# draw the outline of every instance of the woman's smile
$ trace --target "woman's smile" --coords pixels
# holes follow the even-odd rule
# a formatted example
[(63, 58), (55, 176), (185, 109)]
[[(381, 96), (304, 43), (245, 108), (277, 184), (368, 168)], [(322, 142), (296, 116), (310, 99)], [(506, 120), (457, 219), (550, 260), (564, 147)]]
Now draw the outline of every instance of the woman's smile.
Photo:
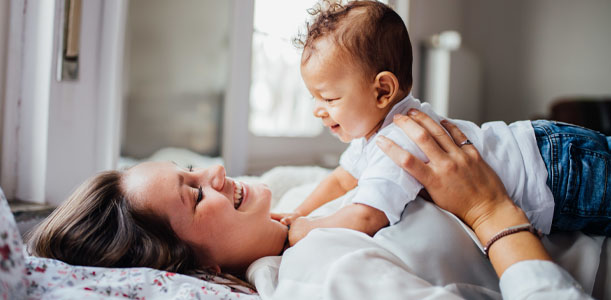
[(239, 208), (243, 202), (245, 196), (244, 192), (246, 185), (238, 181), (234, 181), (234, 196), (233, 200), (235, 209), (239, 209)]

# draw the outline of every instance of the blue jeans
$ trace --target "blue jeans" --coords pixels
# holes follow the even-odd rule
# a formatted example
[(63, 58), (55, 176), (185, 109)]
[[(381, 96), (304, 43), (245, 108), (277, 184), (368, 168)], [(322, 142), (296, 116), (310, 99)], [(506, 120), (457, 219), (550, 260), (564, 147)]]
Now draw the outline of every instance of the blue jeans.
[(605, 136), (598, 132), (562, 122), (539, 120), (532, 122), (539, 149), (548, 171), (547, 183), (553, 194), (555, 205), (552, 226), (552, 231), (582, 231), (588, 233), (611, 236), (611, 137)]

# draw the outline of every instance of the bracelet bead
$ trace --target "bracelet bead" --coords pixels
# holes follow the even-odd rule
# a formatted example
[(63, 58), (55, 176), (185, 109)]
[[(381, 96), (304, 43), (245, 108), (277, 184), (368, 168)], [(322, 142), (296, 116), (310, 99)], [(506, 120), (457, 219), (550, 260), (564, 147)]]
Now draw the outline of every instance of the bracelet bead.
[(534, 234), (540, 239), (542, 235), (541, 232), (535, 228), (532, 224), (526, 223), (506, 228), (501, 231), (493, 236), (486, 244), (483, 250), (487, 258), (489, 255), (489, 250), (492, 245), (497, 241), (502, 238), (509, 235), (524, 231), (530, 232)]

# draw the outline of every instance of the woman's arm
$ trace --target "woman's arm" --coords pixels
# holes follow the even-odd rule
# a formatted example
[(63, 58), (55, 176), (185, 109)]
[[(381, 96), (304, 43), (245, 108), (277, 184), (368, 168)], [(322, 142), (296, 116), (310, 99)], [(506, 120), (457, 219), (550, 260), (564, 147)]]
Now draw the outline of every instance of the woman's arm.
[[(421, 182), (437, 205), (455, 214), (474, 230), (479, 239), (484, 245), (497, 233), (509, 227), (529, 222), (522, 210), (513, 203), (497, 175), (486, 163), (473, 145), (456, 146), (466, 140), (466, 136), (454, 125), (446, 121), (441, 123), (452, 136), (447, 135), (443, 128), (425, 114), (411, 109), (408, 116), (396, 116), (395, 122), (426, 154), (430, 161), (424, 163), (391, 141), (382, 137), (377, 140), (378, 146), (400, 166)], [(490, 248), (489, 257), (498, 275), (501, 276), (508, 267), (518, 262), (526, 260), (551, 260), (538, 238), (529, 232), (521, 232), (506, 236), (496, 241)]]

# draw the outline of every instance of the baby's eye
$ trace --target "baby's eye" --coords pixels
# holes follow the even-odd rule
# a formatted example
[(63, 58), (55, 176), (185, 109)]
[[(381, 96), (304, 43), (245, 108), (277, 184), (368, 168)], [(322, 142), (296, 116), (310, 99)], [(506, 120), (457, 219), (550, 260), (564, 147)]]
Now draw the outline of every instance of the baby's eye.
[(187, 166), (188, 171), (191, 172), (193, 171), (193, 165), (191, 164)]
[(338, 100), (340, 98), (336, 98), (332, 99), (324, 99), (324, 101), (328, 103)]

